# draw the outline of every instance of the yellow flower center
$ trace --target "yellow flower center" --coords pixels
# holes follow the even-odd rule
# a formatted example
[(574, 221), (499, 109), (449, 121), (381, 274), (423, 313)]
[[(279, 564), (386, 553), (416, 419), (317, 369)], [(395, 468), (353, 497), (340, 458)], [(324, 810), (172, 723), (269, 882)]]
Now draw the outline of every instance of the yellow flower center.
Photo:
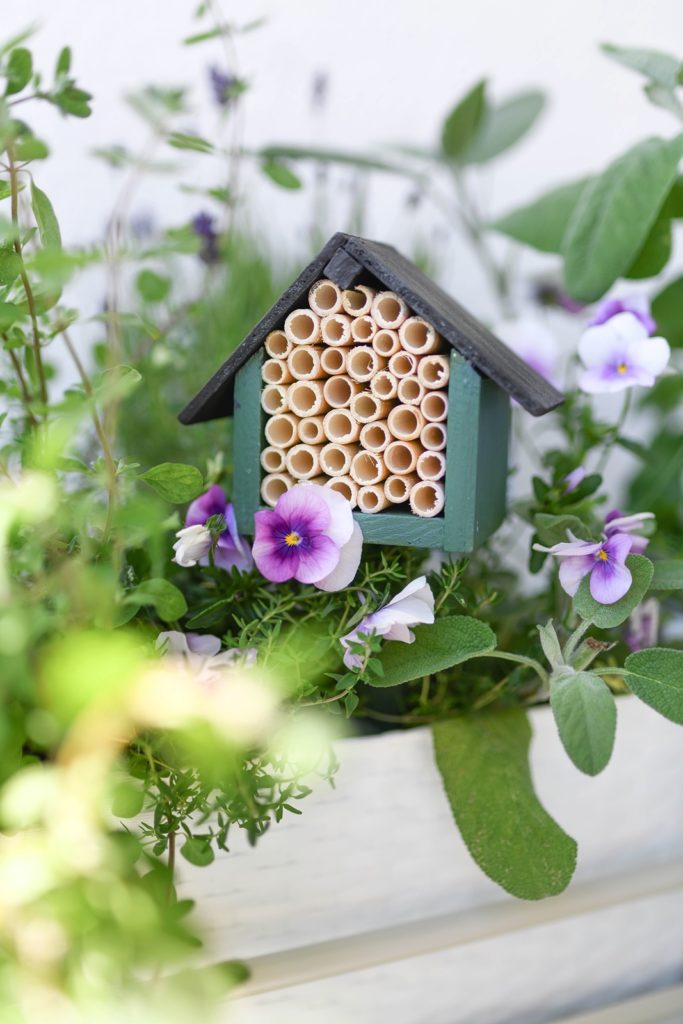
[(597, 557), (598, 559), (603, 561), (607, 561), (609, 557), (607, 552), (603, 549), (600, 549), (597, 553)]
[(284, 539), (286, 545), (290, 547), (296, 546), (300, 544), (302, 539), (300, 535), (294, 531), (287, 534)]
[(618, 374), (622, 374), (622, 375), (627, 372), (628, 367), (626, 363), (622, 362), (617, 365), (616, 369)]

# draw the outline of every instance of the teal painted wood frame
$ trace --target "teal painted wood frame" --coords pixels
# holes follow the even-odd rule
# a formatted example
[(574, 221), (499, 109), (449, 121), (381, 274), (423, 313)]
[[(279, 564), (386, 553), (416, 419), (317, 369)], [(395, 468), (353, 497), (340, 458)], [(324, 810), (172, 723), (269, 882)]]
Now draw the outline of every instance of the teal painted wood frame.
[[(472, 550), (497, 528), (505, 514), (507, 463), (510, 409), (508, 396), (489, 380), (483, 378), (455, 351), (451, 356), (447, 442), (446, 502), (443, 517), (423, 519), (406, 512), (391, 511), (375, 514), (353, 513), (361, 528), (366, 542), (440, 549), (455, 553), (466, 553)], [(264, 416), (260, 402), (263, 350), (259, 350), (238, 372), (235, 385), (234, 470), (233, 500), (239, 532), (253, 534), (253, 515), (261, 507), (260, 490), (261, 471), (260, 454), (264, 444)]]

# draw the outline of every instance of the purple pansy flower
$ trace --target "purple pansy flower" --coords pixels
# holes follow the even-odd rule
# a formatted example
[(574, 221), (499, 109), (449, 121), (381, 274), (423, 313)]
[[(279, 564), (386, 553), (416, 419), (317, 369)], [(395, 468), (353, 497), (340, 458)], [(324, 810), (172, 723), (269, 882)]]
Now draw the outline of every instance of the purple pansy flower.
[(629, 618), (625, 641), (630, 650), (634, 652), (656, 646), (658, 639), (659, 617), (659, 603), (656, 598), (649, 598), (635, 608)]
[(362, 643), (367, 636), (372, 633), (390, 640), (413, 643), (416, 638), (409, 627), (420, 624), (432, 624), (434, 620), (434, 596), (423, 575), (410, 583), (384, 606), (375, 612), (365, 616), (355, 628), (340, 639), (344, 652), (343, 661), (349, 670), (362, 668), (363, 656), (350, 650), (350, 643)]
[(558, 358), (558, 347), (556, 338), (542, 321), (533, 317), (528, 316), (515, 319), (501, 321), (495, 325), (493, 332), (499, 338), (534, 370), (547, 380), (552, 382), (556, 373)]
[(265, 577), (273, 582), (282, 582), (292, 579), (330, 591), (341, 590), (351, 582), (358, 568), (362, 547), (362, 532), (353, 517), (350, 503), (336, 491), (313, 484), (299, 484), (280, 496), (273, 510), (265, 510), (255, 513), (255, 538), (252, 550), (256, 566)]
[(600, 604), (610, 605), (621, 599), (629, 591), (632, 581), (632, 574), (625, 564), (626, 557), (631, 552), (632, 539), (627, 533), (614, 533), (609, 537), (597, 542), (587, 542), (576, 538), (568, 531), (571, 541), (557, 543), (549, 549), (535, 543), (534, 548), (552, 555), (560, 559), (559, 579), (564, 590), (571, 596), (575, 595), (584, 576), (590, 575), (590, 594)]
[(564, 485), (563, 494), (568, 494), (574, 491), (584, 479), (586, 475), (586, 469), (581, 465), (577, 467), (564, 477), (563, 481)]
[(620, 313), (627, 312), (636, 317), (647, 330), (648, 335), (652, 335), (656, 328), (656, 324), (651, 314), (649, 299), (644, 295), (632, 295), (621, 299), (613, 298), (604, 300), (598, 305), (592, 318), (587, 326), (597, 326), (605, 323)]
[[(254, 565), (248, 545), (238, 533), (233, 506), (228, 502), (224, 491), (219, 485), (212, 485), (206, 492), (191, 503), (186, 513), (185, 528), (196, 526), (204, 526), (209, 519), (216, 516), (223, 516), (226, 525), (219, 537), (214, 550), (214, 565), (229, 571), (234, 567), (243, 572), (249, 571)], [(204, 552), (197, 560), (204, 565), (208, 564), (208, 553)]]
[(620, 391), (636, 385), (651, 387), (667, 365), (670, 355), (669, 345), (663, 337), (649, 337), (647, 329), (633, 313), (623, 311), (598, 326), (589, 327), (583, 334), (579, 342), (578, 351), (585, 368), (578, 381), (579, 387), (585, 392), (598, 394)]
[(604, 533), (608, 537), (616, 533), (625, 533), (631, 535), (632, 544), (630, 553), (639, 554), (644, 552), (649, 542), (649, 538), (638, 533), (646, 521), (655, 519), (654, 514), (650, 512), (640, 513), (625, 517), (619, 509), (613, 509), (606, 515)]

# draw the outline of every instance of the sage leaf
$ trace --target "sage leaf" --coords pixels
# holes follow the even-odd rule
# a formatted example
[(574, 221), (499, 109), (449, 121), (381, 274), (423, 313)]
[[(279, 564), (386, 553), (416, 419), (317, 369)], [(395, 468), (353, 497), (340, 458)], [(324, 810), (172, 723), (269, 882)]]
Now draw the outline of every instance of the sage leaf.
[(629, 689), (641, 700), (665, 717), (678, 724), (683, 724), (683, 650), (660, 648), (650, 648), (630, 655), (626, 658), (625, 665), (627, 672), (624, 680)]
[(189, 465), (172, 463), (162, 463), (141, 474), (140, 478), (150, 485), (162, 498), (173, 503), (184, 503), (192, 500), (201, 493), (203, 486), (203, 478), (201, 472), (195, 467)]
[(612, 754), (616, 727), (616, 706), (614, 698), (607, 684), (599, 677), (589, 672), (581, 671), (550, 679), (550, 703), (561, 740), (567, 754), (578, 769), (586, 774), (593, 776), (599, 774), (606, 766)]
[(467, 660), (492, 651), (496, 645), (496, 636), (487, 624), (468, 616), (454, 616), (438, 619), (433, 625), (421, 625), (414, 629), (415, 641), (409, 645), (396, 641), (386, 642), (379, 658), (384, 675), (374, 675), (368, 681), (373, 687), (384, 687), (397, 685), (450, 668)]
[(591, 621), (599, 628), (611, 628), (619, 625), (626, 620), (645, 595), (650, 585), (653, 575), (653, 563), (643, 555), (629, 555), (626, 560), (626, 565), (632, 573), (633, 581), (629, 590), (623, 598), (610, 605), (599, 604), (590, 594), (590, 576), (584, 577), (574, 598), (574, 607), (581, 617)]
[(441, 145), (444, 155), (456, 161), (463, 156), (468, 147), (473, 141), (481, 123), (487, 108), (486, 95), (486, 81), (482, 80), (475, 85), (453, 109), (448, 116), (442, 128)]

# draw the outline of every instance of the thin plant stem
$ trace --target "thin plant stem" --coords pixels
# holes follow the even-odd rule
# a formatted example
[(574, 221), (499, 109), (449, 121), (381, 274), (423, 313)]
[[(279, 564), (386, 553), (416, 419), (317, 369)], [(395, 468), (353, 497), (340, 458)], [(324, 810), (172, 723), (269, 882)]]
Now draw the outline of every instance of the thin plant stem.
[(617, 420), (605, 438), (601, 455), (595, 471), (597, 473), (602, 474), (606, 466), (610, 451), (611, 446), (620, 434), (629, 412), (632, 399), (632, 390), (628, 389), (625, 393), (621, 409)]
[(27, 416), (34, 427), (38, 427), (38, 421), (34, 415), (31, 407), (32, 397), (29, 391), (21, 363), (14, 350), (9, 348), (8, 353), (16, 374), (22, 396), (22, 400)]
[(170, 903), (173, 897), (175, 876), (176, 848), (176, 842), (177, 834), (175, 830), (168, 832), (168, 858), (167, 863), (169, 870), (169, 877), (167, 893), (168, 902)]
[(542, 665), (535, 659), (522, 655), (495, 650), (484, 654), (478, 655), (478, 657), (495, 658), (501, 660), (505, 660), (524, 665), (534, 671), (545, 685), (549, 683), (549, 678), (548, 674)]

